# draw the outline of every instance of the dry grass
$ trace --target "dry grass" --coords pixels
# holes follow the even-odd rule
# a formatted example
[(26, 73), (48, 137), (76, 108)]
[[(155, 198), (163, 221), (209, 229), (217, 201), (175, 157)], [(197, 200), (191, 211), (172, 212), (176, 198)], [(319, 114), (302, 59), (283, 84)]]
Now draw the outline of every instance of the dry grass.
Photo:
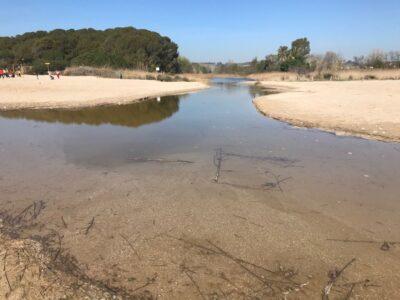
[(314, 72), (306, 74), (299, 74), (292, 72), (269, 72), (249, 75), (248, 77), (259, 81), (302, 81), (325, 80), (338, 80), (342, 81), (347, 80), (369, 80), (373, 79), (380, 80), (400, 80), (400, 69), (355, 69), (353, 70), (342, 70), (334, 72), (325, 71), (320, 73)]
[(171, 81), (191, 81), (190, 79), (182, 75), (162, 74), (154, 72), (148, 72), (139, 70), (123, 69), (115, 69), (103, 67), (99, 68), (83, 66), (78, 67), (69, 67), (64, 70), (63, 75), (68, 76), (93, 76), (107, 78), (120, 78), (121, 74), (124, 79), (155, 80), (173, 82)]

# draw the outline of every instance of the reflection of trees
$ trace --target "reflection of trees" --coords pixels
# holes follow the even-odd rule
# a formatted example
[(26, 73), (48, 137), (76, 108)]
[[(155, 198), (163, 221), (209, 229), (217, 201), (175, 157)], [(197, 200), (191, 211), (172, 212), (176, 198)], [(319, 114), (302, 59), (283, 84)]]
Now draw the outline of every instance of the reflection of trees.
[(250, 85), (249, 88), (249, 92), (252, 97), (253, 98), (254, 98), (266, 95), (279, 93), (279, 92), (273, 89), (270, 89), (256, 84), (254, 85)]
[(179, 96), (168, 96), (163, 98), (160, 102), (153, 100), (149, 100), (137, 103), (127, 105), (105, 106), (91, 107), (87, 108), (70, 110), (64, 109), (27, 109), (7, 111), (0, 111), (0, 116), (7, 118), (11, 118), (33, 120), (51, 123), (56, 122), (67, 124), (80, 124), (95, 125), (108, 124), (132, 127), (138, 127), (142, 125), (160, 121), (171, 116), (179, 110)]

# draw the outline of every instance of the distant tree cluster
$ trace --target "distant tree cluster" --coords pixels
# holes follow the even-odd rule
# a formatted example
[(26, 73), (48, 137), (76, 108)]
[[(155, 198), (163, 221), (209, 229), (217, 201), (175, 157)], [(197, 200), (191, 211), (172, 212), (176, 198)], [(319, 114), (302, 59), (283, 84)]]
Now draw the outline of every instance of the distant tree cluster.
[(384, 52), (380, 50), (374, 50), (367, 56), (359, 56), (354, 57), (352, 61), (349, 61), (349, 64), (352, 64), (357, 67), (362, 68), (400, 68), (400, 51), (396, 51)]
[(179, 71), (182, 73), (189, 73), (204, 74), (211, 73), (212, 71), (207, 64), (197, 63), (192, 62), (188, 59), (186, 57), (180, 56), (178, 59)]
[(292, 42), (290, 48), (287, 46), (280, 46), (275, 54), (269, 54), (262, 61), (255, 58), (250, 62), (246, 63), (239, 63), (229, 62), (224, 64), (218, 63), (215, 70), (216, 73), (221, 73), (248, 74), (266, 72), (279, 71), (286, 72), (291, 71), (299, 73), (304, 73), (316, 71), (318, 73), (334, 72), (343, 69), (352, 69), (356, 68), (360, 69), (381, 68), (400, 68), (400, 51), (383, 52), (379, 50), (375, 50), (367, 56), (362, 56), (356, 57), (352, 60), (346, 60), (338, 54), (332, 51), (328, 51), (323, 55), (315, 55), (311, 54), (310, 43), (307, 38), (300, 38)]
[(178, 46), (167, 37), (162, 36), (155, 32), (136, 29), (131, 27), (103, 30), (86, 29), (76, 30), (63, 30), (59, 29), (48, 32), (42, 31), (27, 33), (13, 37), (0, 37), (0, 66), (5, 67), (22, 64), (32, 66), (32, 71), (42, 73), (47, 71), (46, 61), (50, 63), (51, 68), (61, 70), (68, 66), (85, 66), (138, 69), (153, 72), (158, 66), (161, 71), (175, 73), (179, 71), (178, 56)]
[(268, 71), (296, 71), (298, 72), (310, 69), (309, 59), (311, 50), (310, 43), (307, 38), (301, 38), (293, 41), (290, 48), (287, 46), (280, 46), (276, 54), (267, 55), (265, 59), (263, 60), (254, 59), (249, 63), (238, 64), (234, 63), (218, 64), (216, 70), (217, 73), (238, 73), (247, 74)]

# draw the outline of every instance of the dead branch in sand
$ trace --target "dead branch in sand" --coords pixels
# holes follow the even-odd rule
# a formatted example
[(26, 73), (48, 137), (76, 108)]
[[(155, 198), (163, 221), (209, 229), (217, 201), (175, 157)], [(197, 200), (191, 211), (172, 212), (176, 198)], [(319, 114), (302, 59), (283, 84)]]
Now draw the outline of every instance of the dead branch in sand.
[(265, 173), (273, 175), (274, 181), (267, 182), (260, 186), (256, 186), (239, 184), (228, 182), (221, 182), (220, 180), (221, 172), (233, 172), (233, 170), (222, 170), (222, 162), (228, 158), (226, 157), (233, 157), (243, 159), (265, 161), (267, 161), (271, 163), (280, 165), (282, 167), (291, 167), (295, 163), (299, 161), (283, 157), (269, 156), (253, 156), (234, 153), (225, 152), (219, 147), (215, 152), (213, 158), (213, 163), (216, 168), (215, 176), (212, 180), (216, 183), (222, 184), (238, 188), (252, 190), (271, 190), (277, 187), (283, 193), (282, 183), (293, 178), (290, 177), (280, 178), (280, 176), (268, 171)]
[(185, 266), (183, 266), (185, 265), (181, 266), (182, 272), (186, 273), (185, 274), (190, 280), (195, 287), (198, 292), (203, 300), (207, 299), (203, 293), (202, 292), (198, 284), (195, 280), (190, 273), (196, 273)]
[(62, 250), (62, 238), (63, 238), (59, 233), (54, 231), (58, 238), (58, 248), (56, 254), (54, 256), (53, 261), (56, 261)]
[[(128, 238), (121, 234), (120, 233), (121, 238), (125, 239), (124, 240), (129, 246), (133, 252), (138, 258), (139, 260), (140, 258), (140, 257), (138, 253), (131, 242), (130, 242)], [(135, 239), (133, 243), (135, 243), (137, 239)]]
[[(18, 224), (22, 222), (27, 216), (29, 212), (31, 216), (31, 220), (33, 220), (37, 218), (45, 207), (45, 202), (41, 200), (37, 202), (36, 201), (29, 205), (25, 208), (18, 214), (14, 217), (11, 218), (11, 224)], [(32, 207), (34, 209), (31, 211)]]
[(64, 216), (61, 216), (61, 220), (63, 224), (64, 228), (68, 228), (68, 226), (66, 222), (63, 217)]
[(280, 165), (284, 167), (286, 166), (290, 166), (297, 162), (298, 162), (298, 160), (290, 159), (285, 157), (271, 156), (257, 156), (245, 155), (241, 154), (224, 152), (224, 155), (234, 157), (242, 158), (246, 159), (264, 161), (268, 161), (274, 164), (276, 164)]
[(380, 249), (383, 251), (388, 251), (390, 248), (390, 246), (393, 246), (400, 243), (399, 241), (383, 241), (365, 240), (360, 240), (342, 239), (326, 239), (329, 241), (341, 242), (346, 243), (362, 243), (375, 244), (379, 244), (381, 245)]
[(88, 224), (85, 230), (85, 235), (89, 235), (88, 234), (90, 230), (94, 225), (95, 218), (94, 216)]
[(353, 258), (343, 267), (339, 270), (336, 269), (331, 272), (330, 272), (329, 276), (330, 278), (326, 286), (324, 287), (323, 292), (322, 299), (324, 300), (328, 300), (329, 295), (332, 288), (336, 282), (342, 274), (351, 264), (355, 262), (356, 258)]
[[(276, 295), (277, 292), (282, 293), (286, 292), (288, 290), (300, 290), (309, 283), (300, 284), (293, 280), (293, 277), (297, 275), (297, 272), (288, 272), (284, 269), (283, 270), (274, 271), (264, 267), (234, 256), (211, 241), (207, 240), (209, 246), (205, 246), (183, 238), (179, 238), (165, 234), (165, 236), (175, 239), (203, 251), (208, 255), (217, 255), (225, 258), (234, 263), (259, 283), (263, 286), (256, 291), (251, 288), (255, 294), (268, 290), (271, 295)], [(227, 280), (225, 275), (222, 279)], [(229, 284), (235, 286), (234, 282)]]
[(214, 182), (218, 183), (220, 175), (222, 165), (223, 157), (223, 153), (221, 148), (220, 148), (216, 150), (213, 159), (213, 163), (216, 168), (216, 174), (215, 172)]
[(37, 202), (34, 202), (33, 205), (33, 212), (32, 219), (36, 219), (40, 214), (41, 212), (45, 207), (45, 202), (41, 200)]
[(263, 228), (264, 228), (264, 226), (253, 222), (244, 217), (237, 215), (233, 214), (234, 217), (241, 219), (249, 223), (250, 224)]
[(195, 162), (193, 161), (177, 159), (179, 160), (171, 160), (159, 158), (154, 159), (148, 158), (137, 157), (135, 158), (129, 158), (130, 161), (139, 162), (139, 163), (143, 162), (148, 162), (167, 163), (179, 163), (188, 164), (192, 164)]
[(230, 186), (235, 188), (251, 190), (267, 190), (261, 187), (257, 186), (244, 185), (238, 184), (227, 182), (217, 182), (220, 184)]
[(156, 273), (153, 277), (149, 278), (148, 277), (146, 283), (141, 286), (138, 287), (131, 291), (132, 294), (152, 284), (156, 281), (157, 277), (157, 275)]
[(10, 292), (13, 290), (10, 283), (7, 272), (6, 267), (6, 261), (8, 253), (7, 249), (4, 256), (4, 258), (3, 271), (5, 275), (5, 278), (7, 282)]
[(270, 189), (278, 188), (281, 191), (279, 192), (283, 192), (283, 190), (281, 186), (281, 182), (282, 183), (288, 180), (292, 179), (292, 177), (287, 177), (282, 179), (281, 180), (280, 175), (277, 175), (272, 172), (268, 171), (264, 172), (267, 174), (271, 174), (273, 177), (275, 181), (271, 182), (265, 182), (267, 183), (263, 184), (263, 187), (269, 190)]

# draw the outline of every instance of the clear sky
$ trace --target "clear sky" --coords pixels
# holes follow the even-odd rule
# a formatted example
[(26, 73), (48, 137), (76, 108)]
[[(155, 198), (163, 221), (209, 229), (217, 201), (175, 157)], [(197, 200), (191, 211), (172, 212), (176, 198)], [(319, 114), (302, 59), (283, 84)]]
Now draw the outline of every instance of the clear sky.
[(299, 37), (309, 37), (313, 53), (322, 53), (328, 50), (336, 51), (348, 58), (356, 55), (365, 54), (374, 49), (391, 50), (400, 50), (400, 0), (262, 0), (164, 0), (34, 0), (1, 0), (0, 9), (0, 36), (15, 35), (29, 31), (74, 28), (74, 29), (91, 27), (97, 29), (128, 26), (153, 30), (170, 37), (180, 46), (180, 53), (194, 61), (247, 61), (255, 57), (262, 58), (267, 54), (274, 52), (281, 45), (287, 44)]

